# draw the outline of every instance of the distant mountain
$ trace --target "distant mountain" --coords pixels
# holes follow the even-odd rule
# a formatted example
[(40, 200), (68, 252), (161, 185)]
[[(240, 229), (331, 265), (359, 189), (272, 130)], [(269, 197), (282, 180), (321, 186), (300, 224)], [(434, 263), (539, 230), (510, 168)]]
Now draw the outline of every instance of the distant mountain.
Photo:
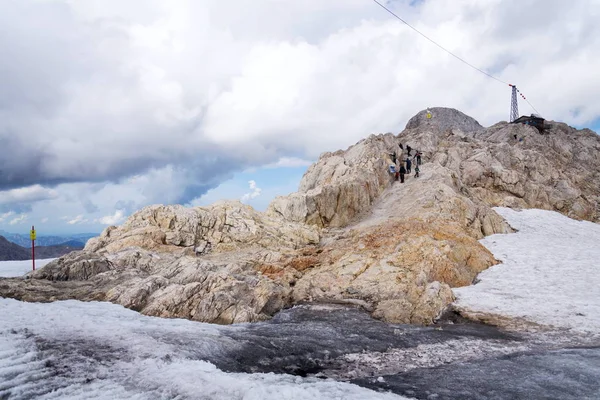
[[(57, 246), (66, 247), (82, 248), (85, 246), (85, 242), (80, 240), (70, 240), (63, 243), (61, 243)], [(48, 247), (57, 247), (55, 246), (45, 246)]]
[(31, 259), (30, 251), (20, 246), (9, 241), (4, 237), (0, 235), (0, 261), (25, 260)]
[[(61, 245), (43, 246), (36, 246), (35, 253), (36, 259), (56, 258), (76, 250), (81, 250), (85, 245), (81, 242), (76, 240), (63, 243)], [(27, 260), (31, 259), (31, 249), (20, 246), (8, 240), (4, 237), (0, 235), (0, 261)]]
[(36, 247), (35, 251), (36, 259), (40, 259), (57, 258), (69, 253), (75, 251), (83, 249), (84, 245), (80, 244), (80, 242), (74, 242), (78, 245), (64, 245), (44, 246)]
[[(70, 245), (75, 245), (84, 247), (88, 239), (99, 236), (97, 233), (83, 233), (79, 234), (68, 235), (60, 236), (62, 235), (42, 236), (38, 235), (36, 242), (36, 246), (51, 246), (67, 244)], [(7, 232), (0, 230), (0, 235), (4, 236), (9, 241), (23, 247), (27, 248), (31, 248), (31, 241), (28, 234), (16, 234)]]

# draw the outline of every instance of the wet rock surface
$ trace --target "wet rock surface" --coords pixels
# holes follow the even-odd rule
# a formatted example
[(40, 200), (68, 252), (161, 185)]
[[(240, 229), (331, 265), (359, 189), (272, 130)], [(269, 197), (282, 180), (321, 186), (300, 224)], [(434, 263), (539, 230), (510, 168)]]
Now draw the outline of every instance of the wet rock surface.
[(523, 338), (486, 325), (470, 323), (464, 324), (446, 324), (434, 327), (422, 327), (411, 325), (399, 325), (389, 324), (373, 319), (364, 311), (339, 305), (324, 304), (299, 306), (281, 312), (268, 322), (255, 324), (245, 324), (237, 329), (224, 331), (224, 335), (244, 345), (217, 365), (227, 371), (244, 372), (281, 372), (304, 376), (319, 374), (324, 377), (343, 377), (352, 375), (348, 370), (352, 369), (353, 361), (344, 361), (343, 356), (351, 354), (388, 352), (392, 349), (411, 349), (423, 345), (434, 345), (459, 340), (485, 340), (509, 343), (517, 345)]
[(458, 400), (519, 399), (551, 399), (574, 400), (587, 399), (591, 400), (600, 398), (600, 347), (579, 348), (520, 353), (474, 361), (451, 364), (426, 369), (422, 368), (396, 375), (385, 375), (378, 379), (359, 379), (352, 382), (376, 390), (389, 391), (415, 399)]
[[(388, 391), (411, 398), (423, 399), (594, 399), (598, 396), (600, 373), (600, 344), (578, 348), (568, 348), (575, 342), (561, 334), (554, 338), (511, 333), (486, 325), (467, 322), (445, 322), (433, 327), (388, 324), (371, 318), (367, 313), (356, 308), (329, 304), (298, 306), (281, 312), (268, 322), (214, 327), (200, 324), (168, 327), (160, 321), (148, 321), (136, 327), (131, 338), (116, 326), (114, 337), (94, 337), (90, 335), (57, 336), (53, 338), (24, 331), (7, 332), (12, 335), (21, 335), (24, 341), (33, 338), (37, 353), (33, 375), (27, 381), (17, 380), (19, 387), (0, 386), (0, 393), (10, 393), (10, 399), (25, 399), (37, 396), (60, 394), (66, 387), (89, 384), (99, 387), (117, 381), (132, 393), (166, 393), (157, 386), (143, 386), (141, 378), (145, 372), (139, 366), (166, 368), (172, 363), (184, 365), (200, 360), (208, 361), (227, 372), (290, 374), (316, 380), (332, 379), (353, 383), (378, 391)], [(12, 366), (18, 371), (31, 357), (24, 354), (15, 357)], [(183, 398), (206, 398), (183, 395), (175, 390), (168, 392), (169, 396)], [(32, 351), (31, 345), (23, 344), (22, 351)]]

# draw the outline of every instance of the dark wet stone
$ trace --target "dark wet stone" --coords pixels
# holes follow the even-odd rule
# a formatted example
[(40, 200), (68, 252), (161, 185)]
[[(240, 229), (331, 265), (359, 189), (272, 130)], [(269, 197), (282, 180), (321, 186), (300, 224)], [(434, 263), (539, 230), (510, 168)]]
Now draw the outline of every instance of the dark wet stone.
[(556, 399), (567, 400), (600, 399), (600, 348), (574, 348), (540, 352), (518, 353), (500, 357), (468, 362), (457, 363), (430, 368), (415, 369), (408, 372), (391, 376), (383, 376), (383, 382), (368, 378), (357, 379), (352, 382), (375, 390), (388, 391), (418, 399), (457, 400), (487, 400), (491, 399), (504, 400), (526, 399), (531, 400), (545, 400)]
[(392, 348), (409, 348), (424, 344), (430, 344), (463, 338), (516, 341), (521, 339), (517, 336), (508, 334), (495, 327), (479, 324), (448, 324), (432, 327), (388, 324), (371, 318), (368, 313), (358, 309), (341, 306), (330, 305), (321, 307), (302, 306), (282, 311), (266, 323), (244, 324), (243, 329), (224, 331), (223, 335), (244, 344), (220, 360), (211, 360), (220, 368), (229, 372), (267, 372), (286, 373), (303, 376), (320, 372), (331, 360), (345, 354), (367, 352), (384, 352)]

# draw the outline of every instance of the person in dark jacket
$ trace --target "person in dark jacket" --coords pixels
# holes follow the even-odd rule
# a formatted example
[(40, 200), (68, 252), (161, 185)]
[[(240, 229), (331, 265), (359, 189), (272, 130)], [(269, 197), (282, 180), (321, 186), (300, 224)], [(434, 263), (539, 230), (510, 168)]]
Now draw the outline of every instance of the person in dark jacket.
[(409, 175), (411, 173), (411, 169), (412, 163), (409, 157), (407, 157), (406, 162), (406, 170)]
[(415, 168), (415, 178), (418, 178), (419, 177), (420, 169), (418, 163)]
[(420, 166), (422, 161), (421, 158), (422, 154), (421, 152), (417, 150), (415, 155), (413, 159), (416, 160), (416, 165)]
[(407, 144), (407, 148), (408, 156), (412, 155), (411, 154), (412, 148), (408, 145)]
[(402, 144), (403, 143), (399, 143), (399, 146), (401, 150), (404, 150), (404, 148)]
[(399, 171), (400, 181), (402, 183), (404, 183), (405, 176), (406, 172), (406, 170), (403, 164), (401, 164), (400, 167)]

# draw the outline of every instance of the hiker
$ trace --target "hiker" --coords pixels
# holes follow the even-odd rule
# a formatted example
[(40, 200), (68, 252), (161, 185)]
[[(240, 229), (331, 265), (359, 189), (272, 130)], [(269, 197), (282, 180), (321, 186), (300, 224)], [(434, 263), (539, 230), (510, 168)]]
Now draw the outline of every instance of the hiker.
[(396, 164), (397, 158), (396, 152), (394, 150), (394, 152), (390, 154), (393, 163)]
[(403, 143), (399, 143), (399, 146), (401, 150), (404, 150), (404, 148), (402, 144)]
[(413, 159), (414, 160), (416, 160), (416, 165), (421, 165), (421, 158), (422, 154), (421, 152), (417, 150), (415, 155)]
[(405, 178), (406, 170), (403, 164), (401, 164), (399, 170), (400, 182), (403, 183), (404, 183)]
[(407, 144), (407, 148), (408, 156), (412, 155), (411, 154), (412, 148), (408, 145)]
[(407, 157), (406, 162), (406, 170), (409, 175), (411, 172), (411, 167), (412, 163), (409, 157)]
[(396, 181), (397, 179), (396, 164), (390, 164), (389, 167), (388, 171), (392, 178), (395, 178)]
[(418, 163), (415, 167), (415, 178), (418, 178), (419, 177), (420, 169), (418, 165)]

